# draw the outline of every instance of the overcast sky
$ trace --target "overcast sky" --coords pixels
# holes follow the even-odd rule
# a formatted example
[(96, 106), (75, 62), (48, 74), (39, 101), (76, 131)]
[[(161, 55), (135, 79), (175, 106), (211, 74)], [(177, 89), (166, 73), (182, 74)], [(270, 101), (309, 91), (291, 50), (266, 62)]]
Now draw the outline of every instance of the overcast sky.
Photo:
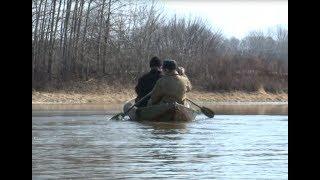
[(233, 37), (241, 38), (253, 30), (260, 30), (267, 31), (268, 28), (271, 28), (279, 25), (285, 28), (288, 28), (288, 1), (283, 0), (273, 1), (266, 1), (240, 0), (236, 1), (226, 0), (225, 1), (219, 0), (215, 0), (211, 1), (207, 0), (184, 0), (186, 1), (178, 0), (160, 0), (167, 12), (169, 16), (175, 13), (179, 16), (199, 16), (207, 20), (213, 29), (220, 29), (223, 34), (227, 37)]

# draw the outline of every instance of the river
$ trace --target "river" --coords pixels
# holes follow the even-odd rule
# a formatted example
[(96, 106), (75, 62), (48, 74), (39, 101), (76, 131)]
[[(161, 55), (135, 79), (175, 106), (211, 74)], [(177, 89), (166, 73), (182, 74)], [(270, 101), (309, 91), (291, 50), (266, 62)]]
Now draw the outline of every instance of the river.
[(135, 122), (127, 119), (122, 121), (112, 121), (108, 120), (113, 113), (106, 113), (100, 109), (92, 109), (74, 108), (64, 109), (67, 107), (49, 109), (50, 105), (42, 108), (33, 107), (32, 124), (32, 179), (278, 179), (288, 179), (288, 124), (287, 105), (268, 105), (260, 106), (252, 105), (251, 108), (244, 106), (239, 107), (220, 105), (215, 106), (217, 116), (211, 119), (198, 115), (195, 121), (185, 123)]

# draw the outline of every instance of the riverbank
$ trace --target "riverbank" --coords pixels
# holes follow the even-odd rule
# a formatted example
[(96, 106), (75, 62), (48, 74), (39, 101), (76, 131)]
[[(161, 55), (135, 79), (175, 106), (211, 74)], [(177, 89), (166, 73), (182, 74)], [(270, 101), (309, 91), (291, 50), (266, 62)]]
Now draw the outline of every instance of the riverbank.
[[(107, 89), (85, 92), (63, 91), (32, 91), (32, 104), (119, 104), (123, 103), (135, 97), (136, 95), (133, 89), (128, 89), (106, 88)], [(210, 92), (195, 90), (187, 94), (189, 98), (195, 101), (207, 103), (239, 103), (244, 102), (249, 103), (260, 102), (258, 103), (281, 102), (288, 102), (288, 93), (268, 93), (262, 90), (255, 92), (244, 92), (240, 91), (230, 92)]]

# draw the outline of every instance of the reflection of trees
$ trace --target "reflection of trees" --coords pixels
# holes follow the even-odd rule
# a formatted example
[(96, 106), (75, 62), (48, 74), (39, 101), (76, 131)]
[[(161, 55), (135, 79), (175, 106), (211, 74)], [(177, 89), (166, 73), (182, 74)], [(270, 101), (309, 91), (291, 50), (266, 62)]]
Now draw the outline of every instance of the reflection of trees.
[(260, 115), (286, 115), (288, 112), (288, 105), (211, 105), (208, 106), (214, 109), (216, 114), (225, 115), (229, 115), (233, 114), (238, 115), (245, 115), (249, 114)]
[(161, 162), (165, 165), (166, 164), (171, 164), (180, 163), (177, 160), (179, 156), (179, 151), (180, 143), (183, 139), (183, 134), (187, 131), (186, 128), (186, 123), (163, 122), (142, 122), (140, 123), (147, 127), (151, 129), (149, 138), (151, 143), (146, 146), (146, 148), (150, 150), (147, 151), (148, 155), (146, 154), (148, 157), (149, 155), (155, 160)]

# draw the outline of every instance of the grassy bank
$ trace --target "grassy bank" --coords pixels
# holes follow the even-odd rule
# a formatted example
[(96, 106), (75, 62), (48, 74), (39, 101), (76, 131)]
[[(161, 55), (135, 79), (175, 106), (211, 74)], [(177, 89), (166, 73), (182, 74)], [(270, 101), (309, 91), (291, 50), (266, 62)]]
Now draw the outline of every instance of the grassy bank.
[[(37, 91), (35, 90), (32, 91), (32, 104), (85, 104), (89, 103), (94, 104), (102, 103), (107, 104), (118, 103), (122, 103), (135, 97), (134, 86), (122, 87), (124, 86), (109, 86), (105, 84), (101, 84), (93, 83), (88, 82), (87, 84), (78, 85), (74, 84), (71, 86), (67, 86), (62, 90), (54, 89)], [(254, 92), (232, 91), (234, 92), (212, 92), (196, 89), (188, 93), (188, 97), (193, 100), (197, 101), (208, 102), (288, 102), (288, 93), (267, 93), (262, 89), (258, 91)]]

